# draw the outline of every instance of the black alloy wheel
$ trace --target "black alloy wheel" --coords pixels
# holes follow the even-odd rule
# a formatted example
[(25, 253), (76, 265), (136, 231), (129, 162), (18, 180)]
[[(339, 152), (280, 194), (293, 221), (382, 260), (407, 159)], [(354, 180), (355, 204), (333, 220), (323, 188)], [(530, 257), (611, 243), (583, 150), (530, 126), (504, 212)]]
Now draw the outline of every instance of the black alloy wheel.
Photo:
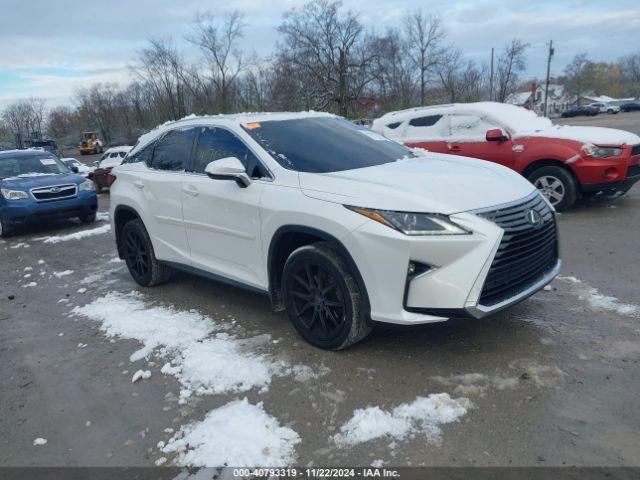
[(346, 306), (344, 297), (335, 278), (321, 266), (311, 261), (301, 262), (291, 274), (288, 292), (291, 297), (294, 310), (296, 317), (307, 334), (321, 341), (329, 341), (336, 337), (344, 327)]
[(151, 275), (151, 258), (150, 253), (140, 232), (136, 229), (127, 229), (126, 235), (123, 239), (123, 250), (125, 261), (130, 272), (136, 282), (143, 285), (147, 283)]
[(366, 336), (372, 330), (365, 319), (363, 304), (363, 293), (358, 285), (354, 275), (342, 256), (323, 241), (315, 244), (303, 246), (295, 250), (286, 261), (283, 272), (282, 291), (287, 312), (289, 317), (299, 334), (311, 344), (319, 348), (330, 350), (338, 350), (357, 342)]

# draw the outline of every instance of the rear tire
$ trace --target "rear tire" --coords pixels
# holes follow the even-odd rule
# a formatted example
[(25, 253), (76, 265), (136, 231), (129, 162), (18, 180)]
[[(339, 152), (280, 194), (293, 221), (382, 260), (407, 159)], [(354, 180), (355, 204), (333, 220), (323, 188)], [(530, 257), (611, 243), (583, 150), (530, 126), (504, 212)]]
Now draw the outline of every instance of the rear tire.
[(528, 179), (551, 203), (557, 211), (563, 211), (569, 208), (575, 203), (578, 193), (576, 182), (571, 174), (563, 168), (555, 166), (545, 166), (535, 170), (528, 175)]
[(152, 243), (143, 222), (139, 219), (133, 219), (125, 224), (118, 239), (121, 246), (121, 250), (130, 273), (134, 280), (140, 285), (146, 287), (150, 287), (164, 283), (170, 279), (174, 270), (158, 261), (155, 256)]
[(5, 221), (0, 221), (0, 238), (5, 238), (9, 237), (13, 235), (15, 231), (15, 229), (13, 225)]
[(300, 335), (308, 342), (318, 348), (329, 350), (340, 350), (363, 339), (372, 330), (366, 321), (363, 305), (363, 295), (354, 276), (343, 257), (325, 243), (322, 242), (298, 248), (290, 255), (285, 264), (283, 273), (282, 286), (284, 301), (289, 318)]

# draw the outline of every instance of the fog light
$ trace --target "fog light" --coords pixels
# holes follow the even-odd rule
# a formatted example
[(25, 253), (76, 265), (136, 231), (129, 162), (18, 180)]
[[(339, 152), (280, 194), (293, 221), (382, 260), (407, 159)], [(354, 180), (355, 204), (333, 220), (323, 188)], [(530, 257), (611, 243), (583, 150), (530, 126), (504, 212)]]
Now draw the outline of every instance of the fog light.
[(408, 266), (407, 275), (410, 278), (412, 278), (423, 273), (427, 271), (431, 268), (430, 266), (419, 262), (411, 261)]
[(606, 179), (613, 180), (617, 178), (618, 178), (619, 174), (617, 169), (612, 167), (605, 170), (603, 177)]

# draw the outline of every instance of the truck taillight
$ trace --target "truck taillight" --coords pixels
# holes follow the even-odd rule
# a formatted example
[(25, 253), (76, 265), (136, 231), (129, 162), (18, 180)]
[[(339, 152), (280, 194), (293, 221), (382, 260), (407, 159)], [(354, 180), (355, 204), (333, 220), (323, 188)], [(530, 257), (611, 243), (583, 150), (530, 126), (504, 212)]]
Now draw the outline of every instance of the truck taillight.
[(111, 186), (115, 181), (116, 179), (116, 175), (112, 174), (114, 173), (109, 172), (106, 177), (107, 183), (107, 184), (110, 188)]

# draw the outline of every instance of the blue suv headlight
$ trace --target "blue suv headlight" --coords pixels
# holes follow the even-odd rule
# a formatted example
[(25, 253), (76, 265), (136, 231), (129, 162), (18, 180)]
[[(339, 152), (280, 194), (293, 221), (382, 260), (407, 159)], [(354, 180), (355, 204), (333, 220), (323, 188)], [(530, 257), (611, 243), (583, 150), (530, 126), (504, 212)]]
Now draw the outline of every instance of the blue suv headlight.
[(79, 190), (84, 191), (89, 191), (94, 190), (94, 186), (92, 181), (88, 180), (85, 181), (79, 185)]
[(6, 189), (2, 188), (4, 189), (0, 189), (0, 193), (1, 192), (3, 197), (7, 200), (15, 200), (28, 199), (29, 197), (28, 193), (24, 191), (20, 190), (14, 190)]

